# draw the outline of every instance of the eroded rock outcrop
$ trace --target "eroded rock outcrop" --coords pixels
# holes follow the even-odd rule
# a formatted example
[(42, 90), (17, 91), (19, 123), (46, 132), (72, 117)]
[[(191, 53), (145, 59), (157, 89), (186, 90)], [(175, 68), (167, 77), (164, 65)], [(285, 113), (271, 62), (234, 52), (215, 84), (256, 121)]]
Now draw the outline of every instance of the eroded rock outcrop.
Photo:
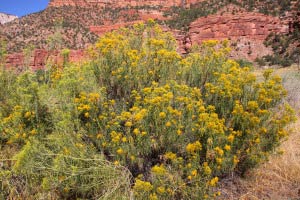
[(235, 57), (239, 57), (248, 59), (253, 61), (256, 57), (260, 57), (271, 53), (272, 51), (268, 48), (263, 45), (263, 42), (270, 33), (277, 33), (284, 34), (289, 32), (289, 26), (278, 18), (279, 17), (274, 17), (252, 12), (241, 12), (235, 14), (227, 13), (212, 15), (205, 17), (200, 18), (190, 24), (189, 29), (189, 36), (193, 44), (199, 44), (203, 41), (211, 39), (221, 40), (225, 39), (229, 39), (233, 47), (232, 55)]
[(18, 18), (17, 16), (7, 14), (3, 13), (0, 13), (0, 24), (4, 24)]
[(209, 39), (218, 39), (233, 38), (244, 37), (251, 38), (259, 40), (264, 40), (271, 32), (278, 33), (288, 33), (288, 25), (282, 23), (280, 19), (276, 17), (269, 16), (258, 13), (243, 12), (234, 15), (230, 14), (216, 15), (211, 15), (207, 17), (202, 17), (191, 23), (189, 32), (193, 41), (201, 41)]
[[(30, 54), (32, 55), (27, 55), (27, 56), (22, 53), (15, 53), (7, 55), (6, 60), (6, 66), (9, 67), (16, 68), (20, 70), (22, 70), (26, 67), (27, 67), (33, 70), (44, 69), (47, 64), (48, 63), (62, 65), (64, 59), (61, 53), (62, 52), (56, 51), (49, 52), (46, 50), (40, 49), (36, 49)], [(68, 57), (68, 61), (72, 62), (76, 62), (81, 60), (84, 59), (85, 55), (83, 50), (70, 50), (69, 56)]]

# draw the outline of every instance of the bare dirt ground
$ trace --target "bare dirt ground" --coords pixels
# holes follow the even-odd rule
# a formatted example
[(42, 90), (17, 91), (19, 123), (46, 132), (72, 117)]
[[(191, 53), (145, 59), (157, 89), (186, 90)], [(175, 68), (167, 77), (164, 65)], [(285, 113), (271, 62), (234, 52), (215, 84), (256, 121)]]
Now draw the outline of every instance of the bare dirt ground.
[[(292, 129), (289, 136), (270, 157), (270, 159), (256, 168), (251, 170), (242, 178), (233, 175), (221, 181), (220, 185), (220, 189), (222, 193), (220, 199), (237, 200), (259, 200), (263, 199), (267, 200), (300, 200), (300, 72), (296, 66), (292, 66), (292, 67), (275, 70), (275, 73), (281, 76), (285, 87), (289, 93), (286, 99), (295, 109), (298, 119), (295, 123), (291, 125)], [(258, 77), (261, 73), (261, 70), (257, 70)]]

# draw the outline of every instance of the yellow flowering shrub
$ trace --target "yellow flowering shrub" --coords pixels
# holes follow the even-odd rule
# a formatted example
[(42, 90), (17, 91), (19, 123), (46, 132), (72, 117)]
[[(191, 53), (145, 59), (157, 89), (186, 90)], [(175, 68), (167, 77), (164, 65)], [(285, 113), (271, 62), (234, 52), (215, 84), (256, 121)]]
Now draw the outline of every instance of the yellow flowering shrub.
[[(2, 116), (1, 121), (2, 132), (1, 135), (6, 142), (9, 143), (17, 142), (18, 143), (24, 143), (25, 140), (31, 136), (39, 137), (48, 133), (52, 124), (50, 120), (51, 116), (47, 109), (47, 106), (41, 102), (38, 96), (38, 86), (36, 76), (31, 72), (27, 72), (20, 75), (13, 80), (18, 87), (13, 91), (9, 92), (10, 97), (3, 102), (0, 116)], [(4, 103), (8, 100), (7, 104)]]
[(176, 42), (169, 32), (163, 32), (158, 25), (149, 23), (145, 25), (141, 23), (130, 29), (123, 29), (118, 32), (109, 33), (102, 37), (96, 44), (93, 52), (97, 52), (97, 53), (92, 64), (100, 83), (106, 86), (111, 98), (123, 99), (128, 100), (133, 90), (137, 90), (151, 85), (152, 81), (158, 81), (164, 83), (168, 80), (176, 78), (176, 71), (172, 70), (179, 64), (181, 57), (176, 51)]
[[(0, 187), (4, 188), (0, 196), (9, 197), (15, 195), (13, 188), (20, 187), (27, 193), (17, 198), (35, 199), (37, 194), (55, 199), (72, 198), (91, 199), (95, 198), (130, 199), (130, 192), (137, 199), (205, 199), (217, 197), (220, 193), (215, 188), (222, 177), (232, 172), (241, 173), (265, 159), (268, 155), (288, 133), (286, 126), (294, 120), (293, 108), (282, 101), (286, 93), (282, 86), (280, 77), (273, 76), (271, 71), (266, 71), (259, 82), (248, 67), (241, 68), (234, 60), (228, 59), (229, 48), (227, 42), (207, 41), (184, 57), (176, 52), (176, 42), (170, 33), (165, 32), (151, 20), (148, 24), (139, 23), (130, 28), (126, 28), (106, 34), (90, 50), (90, 59), (82, 63), (65, 63), (63, 67), (54, 66), (44, 71), (34, 72), (25, 72), (11, 76), (14, 81), (10, 81), (5, 70), (0, 73), (1, 86), (5, 92), (1, 92), (0, 101), (0, 154), (3, 148), (16, 148), (16, 156), (6, 155), (13, 163), (4, 163), (4, 167), (0, 168)], [(20, 180), (31, 180), (17, 187), (13, 179), (17, 175)], [(103, 179), (109, 183), (106, 188)], [(123, 184), (117, 184), (121, 179)]]

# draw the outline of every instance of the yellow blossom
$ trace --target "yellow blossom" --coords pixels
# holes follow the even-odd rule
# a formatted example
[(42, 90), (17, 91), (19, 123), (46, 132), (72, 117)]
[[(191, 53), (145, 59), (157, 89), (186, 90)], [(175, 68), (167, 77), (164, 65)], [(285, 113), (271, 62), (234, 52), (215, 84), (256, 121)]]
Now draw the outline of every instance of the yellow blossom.
[(136, 179), (135, 185), (134, 185), (133, 189), (137, 191), (148, 192), (150, 192), (153, 188), (152, 184), (150, 182), (139, 180), (141, 179)]
[(255, 143), (258, 143), (256, 144), (260, 143), (260, 138), (257, 138), (255, 141)]
[(76, 143), (75, 146), (79, 148), (82, 148), (84, 145), (80, 143)]
[(127, 142), (127, 138), (126, 137), (122, 137), (122, 142)]
[(139, 129), (137, 128), (136, 127), (133, 131), (134, 134), (137, 135), (140, 133)]
[(135, 156), (130, 156), (130, 160), (133, 161), (136, 159)]
[(152, 167), (151, 171), (153, 171), (151, 172), (157, 175), (164, 175), (166, 172), (166, 170), (164, 166), (163, 165), (157, 166), (159, 165), (154, 165), (156, 166)]
[(172, 125), (170, 121), (168, 121), (165, 125), (166, 127), (170, 127)]
[(217, 184), (219, 179), (217, 178), (219, 177), (215, 177), (209, 181), (209, 185), (213, 187), (215, 187)]
[(128, 121), (125, 123), (126, 128), (127, 127), (131, 127), (132, 126), (132, 122)]
[(225, 145), (224, 149), (227, 151), (230, 151), (231, 150), (231, 146), (229, 145)]
[(26, 118), (30, 118), (31, 116), (31, 111), (30, 113), (29, 111), (25, 113), (24, 116)]
[(232, 143), (234, 140), (234, 135), (230, 134), (227, 138), (228, 141)]
[(114, 165), (118, 166), (116, 165), (120, 165), (120, 162), (119, 161), (115, 161), (114, 164)]
[(192, 176), (197, 176), (197, 170), (193, 170), (191, 173)]
[(161, 186), (157, 188), (157, 192), (160, 194), (164, 194), (166, 191), (164, 187), (162, 186)]
[(215, 147), (214, 149), (216, 153), (220, 156), (223, 156), (224, 155), (224, 151), (219, 147)]
[(122, 148), (119, 148), (117, 151), (118, 154), (121, 155), (125, 152), (124, 151)]
[(193, 143), (189, 143), (186, 147), (186, 151), (191, 154), (193, 154), (197, 152), (195, 151), (200, 151), (202, 148), (202, 146), (199, 141), (197, 141)]
[(158, 198), (156, 194), (155, 193), (152, 193), (151, 195), (150, 193), (149, 200), (158, 200)]
[(29, 132), (33, 135), (37, 134), (37, 133), (36, 129), (34, 129)]
[(221, 165), (223, 161), (223, 159), (221, 158), (216, 158), (216, 160), (217, 164)]
[(238, 157), (235, 155), (234, 154), (233, 161), (234, 165), (236, 165), (239, 161)]
[(263, 127), (260, 129), (261, 133), (266, 134), (267, 133), (267, 129), (264, 127)]
[(98, 139), (99, 139), (103, 138), (103, 134), (102, 133), (98, 133), (96, 137)]
[(165, 155), (166, 160), (167, 159), (174, 160), (177, 158), (176, 154), (171, 152), (167, 152)]
[(164, 112), (160, 112), (159, 115), (159, 117), (163, 119), (166, 118), (166, 113)]
[(212, 171), (210, 167), (209, 167), (207, 162), (204, 162), (203, 165), (203, 170), (205, 175), (210, 175)]
[(147, 135), (147, 132), (143, 131), (141, 133), (142, 137), (143, 136)]
[(177, 135), (180, 135), (178, 136), (182, 135), (183, 131), (182, 133), (182, 130), (178, 129), (177, 131)]

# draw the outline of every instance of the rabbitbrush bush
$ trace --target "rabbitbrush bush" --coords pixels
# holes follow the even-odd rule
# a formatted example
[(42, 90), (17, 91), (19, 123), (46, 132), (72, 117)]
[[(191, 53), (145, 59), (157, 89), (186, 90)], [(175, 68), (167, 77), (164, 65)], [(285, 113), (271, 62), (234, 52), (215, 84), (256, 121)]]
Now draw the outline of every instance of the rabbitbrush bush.
[(124, 29), (106, 34), (89, 51), (90, 59), (82, 63), (64, 63), (64, 67), (54, 65), (47, 69), (38, 72), (28, 71), (16, 74), (3, 69), (0, 74), (1, 86), (0, 117), (1, 165), (0, 171), (1, 197), (6, 198), (95, 199), (210, 199), (220, 195), (216, 189), (219, 179), (229, 173), (235, 172), (241, 174), (267, 157), (269, 152), (273, 150), (288, 133), (285, 127), (294, 120), (293, 110), (282, 100), (286, 94), (279, 77), (273, 76), (271, 71), (265, 71), (263, 80), (257, 81), (255, 76), (248, 67), (242, 68), (227, 56), (230, 51), (227, 42), (206, 41), (184, 58), (176, 52), (176, 42), (170, 33), (163, 32), (156, 24), (151, 21), (146, 24), (137, 24), (129, 29)]

